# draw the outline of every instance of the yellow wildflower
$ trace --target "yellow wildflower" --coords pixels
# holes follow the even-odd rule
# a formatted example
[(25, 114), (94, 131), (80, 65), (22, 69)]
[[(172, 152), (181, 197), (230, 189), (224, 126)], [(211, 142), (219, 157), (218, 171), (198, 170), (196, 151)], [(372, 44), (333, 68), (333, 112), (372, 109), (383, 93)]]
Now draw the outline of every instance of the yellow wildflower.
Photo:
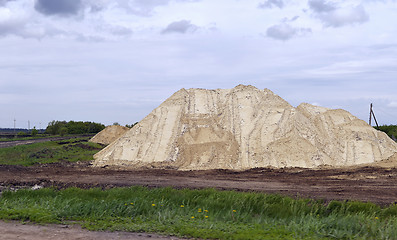
[(374, 218), (377, 220), (380, 218), (376, 217)]
[(208, 210), (204, 210), (204, 212), (208, 212)]
[(194, 219), (196, 217), (193, 216), (190, 218)]
[(152, 206), (153, 206), (157, 205), (153, 203)]
[(180, 205), (181, 208), (184, 208), (184, 205)]
[(236, 212), (236, 210), (233, 210), (233, 212)]
[(208, 218), (207, 214), (205, 217), (206, 218)]

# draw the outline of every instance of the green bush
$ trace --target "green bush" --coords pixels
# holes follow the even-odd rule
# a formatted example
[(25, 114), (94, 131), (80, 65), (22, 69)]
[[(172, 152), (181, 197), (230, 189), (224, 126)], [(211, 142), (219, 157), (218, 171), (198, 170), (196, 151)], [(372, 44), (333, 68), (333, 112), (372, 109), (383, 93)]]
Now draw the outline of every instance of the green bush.
[(38, 134), (38, 130), (34, 127), (31, 131), (31, 136), (33, 137), (37, 135)]
[(20, 137), (26, 136), (26, 133), (22, 131), (21, 131), (17, 133), (17, 136)]

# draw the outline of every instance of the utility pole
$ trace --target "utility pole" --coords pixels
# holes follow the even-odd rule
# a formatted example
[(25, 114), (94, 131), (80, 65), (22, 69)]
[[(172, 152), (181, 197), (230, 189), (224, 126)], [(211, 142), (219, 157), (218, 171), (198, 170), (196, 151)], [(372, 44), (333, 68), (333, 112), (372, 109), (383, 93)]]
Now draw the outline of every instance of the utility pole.
[(30, 128), (30, 121), (28, 119), (28, 131)]
[(14, 117), (14, 133), (15, 135), (16, 125), (16, 119)]
[(369, 125), (371, 125), (371, 120), (373, 116), (374, 119), (377, 127), (379, 127), (379, 126), (374, 113), (373, 110), (373, 105), (371, 102), (370, 106), (369, 121)]

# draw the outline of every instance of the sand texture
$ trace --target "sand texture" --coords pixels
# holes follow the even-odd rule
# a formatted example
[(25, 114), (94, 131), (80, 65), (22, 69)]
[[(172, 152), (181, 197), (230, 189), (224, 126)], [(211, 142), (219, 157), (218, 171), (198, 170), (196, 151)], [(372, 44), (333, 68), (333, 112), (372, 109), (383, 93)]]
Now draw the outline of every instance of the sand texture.
[(94, 156), (94, 166), (112, 165), (116, 166), (170, 168), (183, 170), (228, 169), (240, 170), (258, 167), (298, 167), (313, 168), (326, 165), (333, 166), (349, 166), (375, 163), (390, 158), (397, 150), (397, 144), (384, 133), (376, 130), (363, 121), (358, 119), (348, 112), (340, 109), (334, 110), (304, 103), (295, 108), (268, 89), (260, 90), (252, 86), (240, 85), (232, 89), (207, 90), (203, 89), (182, 89), (175, 93), (129, 131)]
[(113, 142), (128, 131), (130, 129), (127, 127), (116, 125), (111, 125), (109, 126), (108, 126), (89, 140), (91, 142), (98, 143), (106, 145), (108, 145)]

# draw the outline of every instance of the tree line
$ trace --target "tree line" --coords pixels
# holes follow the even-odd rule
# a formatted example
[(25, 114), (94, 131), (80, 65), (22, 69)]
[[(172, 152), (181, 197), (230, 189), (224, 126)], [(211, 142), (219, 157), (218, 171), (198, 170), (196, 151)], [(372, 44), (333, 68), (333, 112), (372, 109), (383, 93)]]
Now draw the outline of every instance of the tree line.
[(77, 121), (68, 121), (70, 122), (62, 121), (58, 121), (52, 120), (48, 125), (45, 131), (45, 133), (53, 135), (77, 134), (79, 134), (97, 133), (101, 131), (105, 128), (105, 125), (101, 124), (101, 123)]

